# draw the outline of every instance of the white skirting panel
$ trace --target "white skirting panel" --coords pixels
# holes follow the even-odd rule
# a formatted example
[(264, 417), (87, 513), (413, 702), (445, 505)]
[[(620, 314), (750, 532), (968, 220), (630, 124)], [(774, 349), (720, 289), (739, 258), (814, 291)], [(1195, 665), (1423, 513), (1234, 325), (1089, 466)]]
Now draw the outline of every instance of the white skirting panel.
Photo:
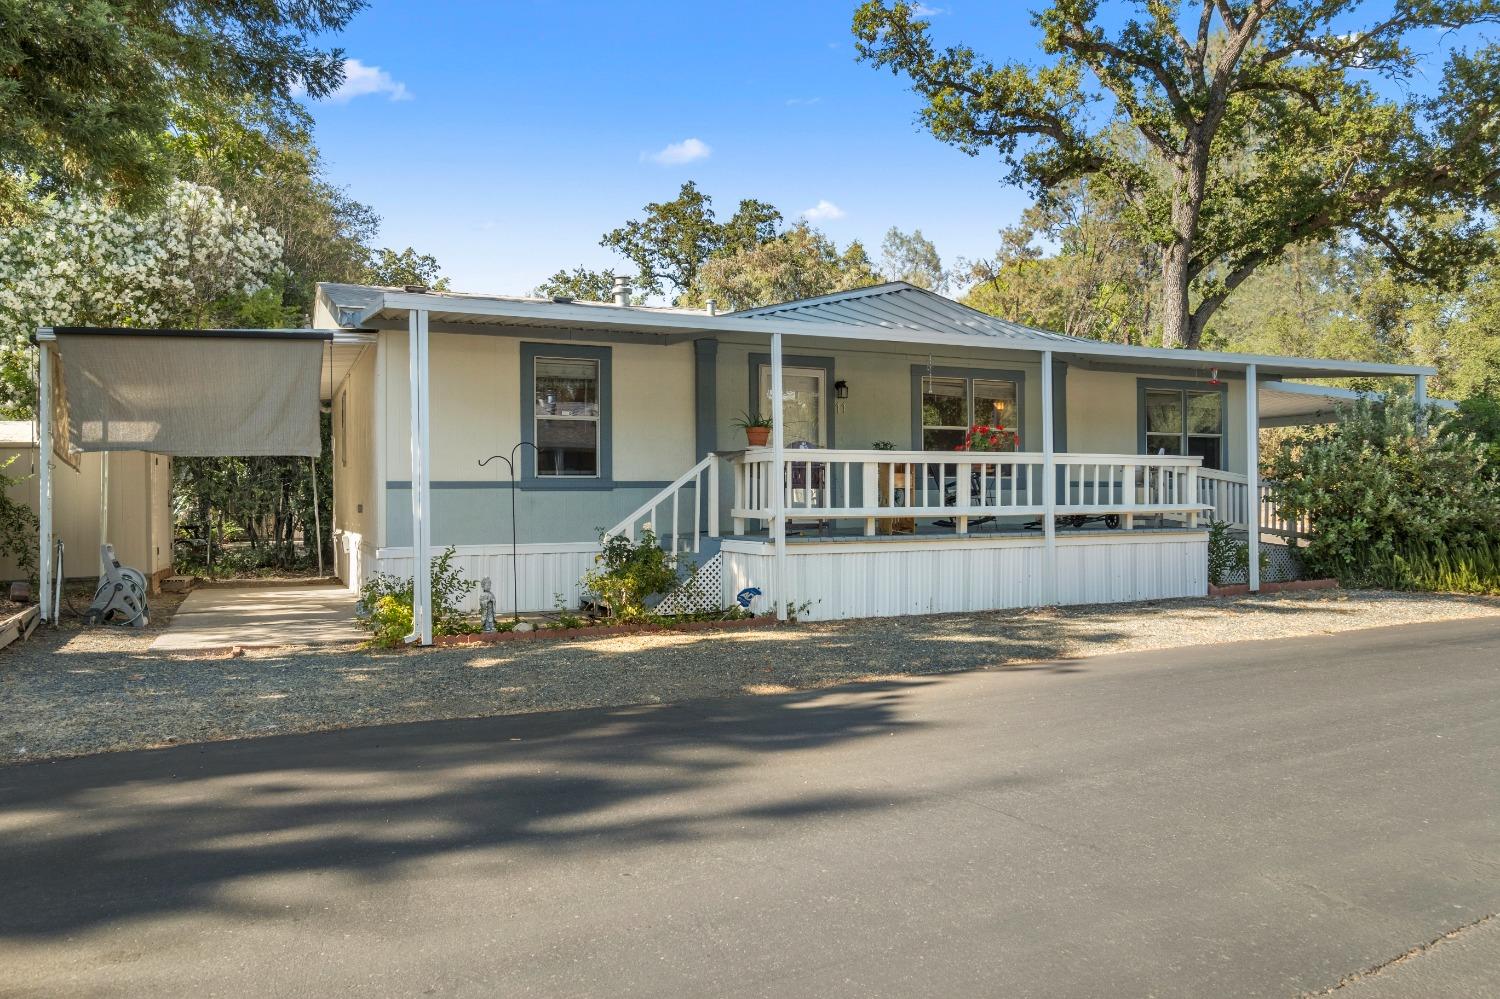
[[(523, 612), (554, 610), (560, 593), (564, 605), (570, 609), (578, 607), (581, 595), (580, 579), (592, 567), (600, 546), (593, 542), (576, 543), (524, 544), (517, 547), (520, 600), (519, 610)], [(508, 613), (515, 609), (512, 593), (511, 547), (507, 545), (455, 546), (454, 564), (464, 577), (477, 581), (489, 577), (498, 610)], [(374, 570), (403, 578), (413, 576), (413, 556), (411, 548), (386, 548), (375, 551)], [(477, 611), (479, 604), (478, 587), (459, 606), (465, 611)], [(434, 558), (445, 549), (434, 546)]]
[[(1051, 603), (1043, 540), (1029, 537), (928, 541), (835, 542), (788, 545), (789, 592), (802, 621), (960, 612), (1039, 606)], [(1207, 543), (1203, 532), (1058, 538), (1058, 604), (1104, 603), (1205, 595)], [(772, 609), (772, 547), (759, 543), (725, 541), (723, 548), (725, 603), (745, 587), (757, 587), (765, 593), (751, 606), (758, 612)]]
[(356, 533), (342, 530), (335, 533), (334, 553), (335, 557), (335, 574), (351, 592), (358, 592), (366, 579), (375, 572), (376, 550), (374, 544)]

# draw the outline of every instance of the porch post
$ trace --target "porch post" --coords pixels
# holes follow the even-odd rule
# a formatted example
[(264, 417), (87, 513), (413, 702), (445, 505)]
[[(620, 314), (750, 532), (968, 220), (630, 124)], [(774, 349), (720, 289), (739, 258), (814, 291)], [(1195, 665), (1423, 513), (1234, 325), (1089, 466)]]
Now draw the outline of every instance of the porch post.
[(772, 515), (771, 528), (774, 547), (774, 567), (772, 591), (778, 621), (786, 621), (792, 596), (787, 592), (788, 578), (786, 561), (785, 510), (785, 493), (783, 397), (782, 333), (772, 333), (770, 354), (771, 368), (771, 395), (772, 443), (773, 457), (770, 484), (772, 495)]
[(431, 645), (433, 640), (430, 567), (431, 556), (430, 491), (428, 340), (428, 311), (412, 309), (409, 313), (409, 395), (412, 472), (412, 506), (413, 594), (413, 632), (405, 638), (408, 643)]
[(1416, 410), (1416, 420), (1419, 433), (1425, 434), (1427, 426), (1426, 410), (1427, 406), (1427, 375), (1418, 373), (1415, 377), (1415, 393), (1414, 398)]
[(1246, 459), (1247, 492), (1250, 507), (1248, 521), (1248, 590), (1253, 593), (1260, 591), (1260, 533), (1262, 507), (1260, 493), (1258, 434), (1258, 395), (1257, 366), (1252, 363), (1247, 365), (1245, 375)]
[(1053, 384), (1053, 356), (1050, 350), (1042, 351), (1041, 388), (1043, 471), (1043, 521), (1045, 544), (1046, 582), (1049, 604), (1056, 604), (1059, 594), (1056, 537), (1056, 487), (1054, 441)]
[(40, 618), (44, 621), (50, 620), (55, 613), (52, 598), (52, 543), (53, 521), (51, 458), (51, 370), (50, 343), (45, 340), (38, 340), (39, 363), (38, 436), (39, 536), (39, 602)]

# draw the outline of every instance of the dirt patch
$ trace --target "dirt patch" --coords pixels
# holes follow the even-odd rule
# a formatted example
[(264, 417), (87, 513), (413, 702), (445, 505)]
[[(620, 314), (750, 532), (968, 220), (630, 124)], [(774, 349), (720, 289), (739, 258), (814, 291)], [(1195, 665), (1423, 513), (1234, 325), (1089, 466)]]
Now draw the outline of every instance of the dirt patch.
[(149, 630), (71, 627), (43, 632), (0, 653), (0, 763), (101, 751), (385, 723), (784, 692), (883, 676), (906, 676), (974, 669), (1002, 669), (1097, 654), (1331, 633), (1360, 628), (1500, 615), (1500, 598), (1335, 590), (1240, 597), (821, 623), (727, 631), (644, 633), (568, 641), (388, 651), (311, 648), (249, 649), (212, 658), (151, 654), (145, 650), (175, 604), (155, 597)]

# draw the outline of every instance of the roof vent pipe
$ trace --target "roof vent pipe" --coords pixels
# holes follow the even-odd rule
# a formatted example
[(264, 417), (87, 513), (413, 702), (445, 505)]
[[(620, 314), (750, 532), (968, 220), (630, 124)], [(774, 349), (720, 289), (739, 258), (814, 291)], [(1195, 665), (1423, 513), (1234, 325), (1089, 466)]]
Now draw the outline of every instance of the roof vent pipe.
[(614, 303), (618, 306), (629, 306), (631, 302), (631, 287), (629, 275), (617, 275), (614, 279), (614, 283), (611, 293)]
[(706, 301), (706, 310), (709, 316), (717, 316), (717, 301), (711, 298)]

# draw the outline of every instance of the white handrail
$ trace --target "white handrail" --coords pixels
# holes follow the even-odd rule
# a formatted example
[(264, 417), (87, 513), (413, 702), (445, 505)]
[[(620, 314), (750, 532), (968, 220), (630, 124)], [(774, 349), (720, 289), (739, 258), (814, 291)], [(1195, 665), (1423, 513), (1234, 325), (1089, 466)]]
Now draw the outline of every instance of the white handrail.
[(663, 536), (655, 528), (657, 510), (666, 500), (671, 499), (671, 553), (676, 556), (679, 546), (680, 506), (679, 497), (682, 490), (691, 483), (693, 487), (693, 552), (698, 553), (701, 549), (701, 523), (705, 476), (710, 487), (708, 491), (709, 513), (709, 537), (718, 537), (717, 455), (710, 453), (676, 480), (660, 491), (617, 524), (605, 532), (606, 536), (624, 535), (630, 541), (635, 541), (637, 524), (644, 518), (649, 518), (644, 526), (654, 531), (659, 539)]
[[(958, 533), (965, 533), (971, 517), (1021, 516), (1038, 517), (1044, 513), (1045, 455), (1039, 452), (941, 452), (817, 449), (789, 449), (784, 456), (784, 506), (790, 519), (864, 519), (867, 534), (875, 533), (877, 519), (941, 518), (954, 520)], [(1136, 515), (1172, 514), (1193, 525), (1208, 506), (1200, 497), (1201, 458), (1194, 456), (1162, 456), (1080, 453), (1054, 454), (1057, 515), (1067, 517), (1120, 516), (1128, 528)], [(731, 511), (737, 533), (743, 533), (746, 520), (766, 520), (772, 505), (772, 451), (755, 447), (734, 458), (734, 498)]]

